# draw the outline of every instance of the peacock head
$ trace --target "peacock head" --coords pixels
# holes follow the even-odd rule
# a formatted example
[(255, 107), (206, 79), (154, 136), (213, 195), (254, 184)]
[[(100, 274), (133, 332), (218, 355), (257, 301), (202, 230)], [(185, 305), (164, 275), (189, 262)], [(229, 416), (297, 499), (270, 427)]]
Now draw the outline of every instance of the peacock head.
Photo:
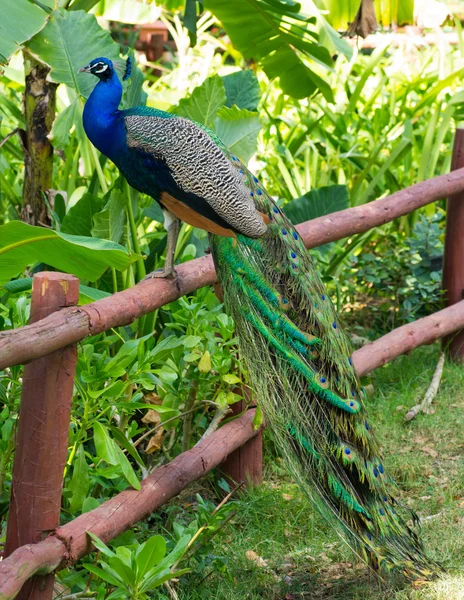
[(93, 74), (101, 80), (106, 81), (111, 78), (114, 72), (114, 68), (113, 64), (111, 60), (103, 57), (93, 59), (87, 66), (80, 69), (79, 68), (79, 72), (84, 72)]
[[(103, 57), (93, 59), (87, 66), (79, 69), (79, 72), (91, 73), (97, 77), (102, 81), (107, 81), (112, 78), (113, 74), (115, 73), (115, 69), (113, 63), (110, 59)], [(124, 81), (130, 77), (132, 69), (132, 62), (129, 56), (126, 61), (123, 79)]]

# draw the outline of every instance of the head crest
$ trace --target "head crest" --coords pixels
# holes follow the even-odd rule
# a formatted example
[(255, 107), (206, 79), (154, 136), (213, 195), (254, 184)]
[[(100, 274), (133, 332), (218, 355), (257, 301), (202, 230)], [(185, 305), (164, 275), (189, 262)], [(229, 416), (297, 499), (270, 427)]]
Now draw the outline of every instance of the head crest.
[(127, 80), (131, 75), (132, 73), (132, 60), (130, 56), (129, 55), (126, 61), (125, 71), (123, 77), (123, 81)]

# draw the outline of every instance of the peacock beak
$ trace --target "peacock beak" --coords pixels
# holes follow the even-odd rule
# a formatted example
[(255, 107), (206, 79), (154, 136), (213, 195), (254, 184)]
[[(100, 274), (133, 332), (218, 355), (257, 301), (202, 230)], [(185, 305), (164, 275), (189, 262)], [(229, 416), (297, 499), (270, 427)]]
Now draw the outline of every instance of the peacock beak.
[(88, 66), (83, 67), (78, 70), (78, 72), (90, 72), (90, 65), (86, 65)]

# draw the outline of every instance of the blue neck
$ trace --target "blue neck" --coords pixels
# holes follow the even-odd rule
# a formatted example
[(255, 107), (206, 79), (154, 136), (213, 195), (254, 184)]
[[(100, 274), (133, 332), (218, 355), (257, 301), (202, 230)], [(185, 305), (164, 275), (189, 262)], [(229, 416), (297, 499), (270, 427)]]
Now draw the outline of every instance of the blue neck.
[(114, 70), (111, 76), (107, 81), (100, 80), (93, 90), (86, 102), (83, 114), (83, 123), (85, 131), (92, 144), (105, 155), (115, 162), (122, 149), (125, 142), (125, 129), (121, 117), (121, 113), (118, 109), (122, 96), (122, 86)]

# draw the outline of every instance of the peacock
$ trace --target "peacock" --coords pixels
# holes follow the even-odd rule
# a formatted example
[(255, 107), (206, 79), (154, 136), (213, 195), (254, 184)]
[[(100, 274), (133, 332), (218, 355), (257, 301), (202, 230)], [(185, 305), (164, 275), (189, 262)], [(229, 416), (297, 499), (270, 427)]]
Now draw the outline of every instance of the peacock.
[[(303, 491), (325, 516), (332, 517), (351, 547), (375, 569), (399, 570), (409, 577), (429, 577), (440, 568), (428, 558), (415, 528), (417, 517), (412, 511), (400, 505), (393, 494), (394, 482), (383, 467), (378, 444), (364, 407), (364, 391), (354, 369), (349, 345), (333, 306), (298, 233), (257, 179), (211, 130), (188, 119), (145, 106), (119, 110), (123, 89), (112, 61), (104, 57), (94, 59), (80, 71), (95, 75), (99, 80), (85, 104), (83, 115), (84, 129), (92, 144), (118, 167), (131, 186), (157, 200), (164, 214), (167, 239), (165, 267), (151, 277), (175, 277), (174, 255), (180, 220), (209, 232), (211, 249), (219, 280), (223, 288), (225, 307), (235, 320), (241, 355), (249, 371), (251, 387), (290, 471)], [(128, 58), (123, 79), (130, 77), (132, 64)]]

